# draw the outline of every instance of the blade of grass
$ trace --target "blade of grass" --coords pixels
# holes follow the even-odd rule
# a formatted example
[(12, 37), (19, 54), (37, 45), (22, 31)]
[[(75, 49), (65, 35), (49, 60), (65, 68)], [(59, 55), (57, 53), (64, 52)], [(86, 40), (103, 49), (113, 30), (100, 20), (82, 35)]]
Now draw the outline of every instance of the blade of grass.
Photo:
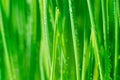
[(74, 17), (73, 14), (74, 16), (73, 9), (72, 0), (68, 0), (69, 7), (69, 11), (71, 24), (72, 36), (74, 49), (75, 60), (76, 72), (76, 79), (79, 80), (80, 80), (80, 73), (79, 68), (78, 64), (79, 66), (78, 57), (77, 47), (77, 43), (76, 39), (77, 41), (75, 33), (75, 29), (76, 25), (75, 27)]
[(41, 24), (42, 28), (41, 26), (42, 30), (42, 39), (41, 44), (42, 46), (40, 47), (44, 47), (44, 53), (40, 53), (45, 56), (44, 57), (43, 59), (45, 60), (42, 60), (46, 62), (44, 62), (46, 70), (45, 71), (47, 72), (45, 72), (47, 76), (48, 80), (50, 76), (51, 60), (50, 53), (49, 45), (50, 47), (49, 43), (49, 39), (50, 41), (49, 36), (48, 23), (48, 17), (47, 13), (48, 5), (48, 1), (46, 0), (41, 0), (39, 3), (41, 18)]
[[(7, 11), (5, 12), (5, 10), (2, 11), (2, 17), (4, 17), (2, 19), (3, 20), (3, 25), (4, 25), (4, 34), (5, 34), (5, 38), (6, 38), (6, 45), (7, 45), (8, 55), (9, 56), (9, 62), (10, 62), (11, 72), (12, 73), (13, 79), (16, 79), (16, 77), (18, 77), (17, 74), (15, 74), (16, 69), (15, 69), (17, 64), (15, 64), (15, 62), (18, 62), (14, 60), (16, 56), (16, 55), (13, 54), (16, 53), (16, 49), (13, 49), (14, 45), (17, 42), (15, 41), (16, 39), (14, 38), (15, 36), (14, 34), (13, 35), (11, 33), (13, 28), (14, 28), (12, 27), (11, 22), (13, 21), (9, 20), (9, 18), (11, 18), (10, 14), (11, 15), (11, 9), (8, 7), (10, 10), (9, 10), (9, 15), (5, 14)], [(11, 42), (15, 42), (11, 45)], [(2, 5), (2, 9), (4, 9)], [(8, 24), (10, 24), (8, 25)], [(10, 4), (10, 3), (9, 3)], [(10, 6), (11, 6), (11, 5)], [(11, 28), (10, 28), (11, 27)], [(12, 36), (11, 36), (12, 35)], [(13, 37), (14, 36), (14, 37)], [(18, 66), (17, 66), (18, 67)], [(17, 72), (16, 73), (17, 73)]]
[(104, 39), (104, 44), (105, 54), (104, 55), (105, 59), (104, 57), (105, 61), (105, 80), (109, 80), (110, 78), (110, 54), (108, 50), (109, 50), (108, 47), (109, 49), (108, 45), (109, 47), (108, 42), (109, 42), (108, 39), (109, 35), (108, 37), (108, 26), (109, 28), (108, 19), (109, 21), (108, 16), (108, 0), (104, 1), (105, 0), (101, 0), (102, 14), (103, 28), (103, 33), (104, 37), (103, 35)]
[(88, 69), (86, 73), (88, 74), (86, 79), (90, 80), (88, 79), (93, 80), (94, 80), (94, 76), (93, 78), (94, 74), (94, 56), (93, 52), (94, 52), (92, 47), (92, 43), (90, 42), (89, 46), (90, 44), (90, 50), (89, 55), (90, 53), (89, 58), (89, 64)]
[(89, 34), (88, 36), (89, 31), (88, 33), (89, 28), (87, 26), (89, 25), (85, 25), (86, 23), (86, 18), (84, 21), (84, 46), (83, 50), (84, 48), (83, 53), (83, 57), (82, 70), (82, 80), (88, 79), (84, 76), (86, 76), (87, 68), (88, 70), (89, 61), (90, 57), (89, 59), (90, 53), (89, 48), (90, 50), (89, 43)]
[(10, 63), (8, 53), (6, 41), (5, 37), (4, 28), (2, 20), (2, 16), (1, 5), (0, 8), (0, 23), (1, 21), (0, 26), (2, 38), (4, 49), (4, 53), (5, 59), (4, 57), (6, 65), (8, 74), (8, 78), (11, 80), (13, 80), (13, 77), (11, 71)]
[(118, 21), (119, 17), (119, 13), (118, 15), (119, 11), (118, 13), (119, 9), (119, 0), (115, 0), (114, 3), (114, 12), (115, 16), (114, 14), (115, 22), (115, 57), (114, 70), (114, 80), (117, 80), (117, 77), (118, 73), (117, 75), (118, 71), (117, 73), (118, 67), (117, 68), (118, 65), (118, 32), (119, 28), (118, 24), (120, 23)]
[(91, 26), (90, 22), (89, 13), (87, 9), (88, 9), (87, 5), (87, 1), (84, 1), (84, 9), (85, 7), (84, 12), (83, 14), (85, 14), (81, 16), (84, 16), (83, 21), (84, 19), (83, 25), (84, 23), (83, 28), (84, 26), (84, 33), (83, 31), (84, 35), (83, 39), (84, 37), (84, 42), (82, 43), (84, 43), (83, 47), (84, 45), (83, 51), (83, 55), (82, 70), (82, 78), (81, 79), (83, 80), (90, 79), (92, 74), (93, 74), (92, 67), (90, 67), (94, 65), (92, 64), (93, 62), (92, 58), (93, 60), (92, 46), (90, 40), (90, 24)]
[(10, 0), (1, 0), (0, 3), (0, 5), (2, 5), (4, 11), (6, 16), (9, 17), (10, 12), (9, 8), (10, 4)]
[[(29, 25), (31, 24), (32, 25), (27, 27), (31, 30), (28, 31), (29, 35), (27, 40), (29, 41), (28, 45), (29, 43), (28, 49), (30, 46), (30, 50), (27, 51), (29, 51), (28, 55), (30, 55), (30, 61), (29, 59), (30, 63), (30, 66), (27, 67), (30, 67), (29, 78), (30, 79), (38, 79), (39, 80), (40, 78), (40, 71), (39, 73), (40, 69), (39, 62), (39, 57), (41, 57), (37, 55), (39, 55), (40, 47), (41, 35), (41, 31), (40, 26), (41, 28), (40, 23), (41, 23), (40, 20), (40, 12), (38, 0), (31, 0), (29, 6), (30, 4), (30, 19), (28, 19), (31, 23)], [(31, 39), (31, 41), (28, 40)]]
[(55, 25), (54, 27), (54, 31), (53, 36), (54, 34), (53, 39), (53, 53), (52, 62), (51, 73), (50, 80), (56, 79), (55, 78), (55, 71), (56, 59), (57, 55), (56, 57), (57, 53), (57, 48), (58, 42), (58, 38), (60, 35), (58, 32), (58, 27), (60, 26), (57, 26), (58, 20), (58, 18), (60, 14), (59, 10), (56, 6), (55, 20), (54, 26)]
[(90, 1), (91, 0), (87, 0), (88, 9), (91, 23), (91, 34), (92, 44), (94, 48), (95, 54), (96, 52), (97, 57), (98, 61), (97, 59), (100, 73), (100, 79), (103, 80), (104, 80), (103, 74), (102, 70), (103, 72), (100, 58), (99, 46), (98, 45), (98, 41), (96, 40), (98, 40), (96, 35), (95, 26), (94, 19), (91, 6)]
[[(0, 66), (0, 80), (2, 80), (2, 76), (4, 75), (2, 74), (3, 63), (2, 60), (4, 60), (2, 59), (3, 58), (3, 46), (2, 46), (1, 25), (2, 25), (2, 22), (0, 22), (0, 51), (2, 52), (0, 53), (0, 65), (2, 65)], [(1, 15), (1, 6), (0, 6), (0, 15)], [(0, 18), (0, 21), (1, 21), (1, 18)], [(1, 5), (1, 4), (0, 4)], [(0, 16), (1, 17), (1, 16)]]
[(65, 73), (64, 75), (65, 68), (64, 70), (65, 64), (65, 60), (66, 62), (65, 55), (66, 51), (65, 47), (65, 43), (64, 32), (65, 22), (65, 18), (63, 18), (62, 23), (62, 28), (63, 30), (61, 34), (61, 44), (60, 42), (61, 46), (61, 72), (60, 70), (61, 74), (61, 80), (65, 79)]
[(114, 69), (115, 65), (114, 67), (115, 62), (114, 64), (115, 58), (114, 60), (115, 56), (115, 25), (114, 12), (114, 0), (109, 0), (109, 37), (110, 35), (109, 39), (110, 43), (109, 42), (110, 47), (109, 48), (111, 49), (109, 49), (111, 53), (111, 76), (112, 80), (114, 80), (114, 71), (115, 67)]
[(82, 71), (82, 80), (83, 80), (87, 79), (85, 77), (88, 66), (89, 58), (90, 53), (89, 52), (89, 46), (87, 40), (84, 39), (84, 47), (83, 58)]

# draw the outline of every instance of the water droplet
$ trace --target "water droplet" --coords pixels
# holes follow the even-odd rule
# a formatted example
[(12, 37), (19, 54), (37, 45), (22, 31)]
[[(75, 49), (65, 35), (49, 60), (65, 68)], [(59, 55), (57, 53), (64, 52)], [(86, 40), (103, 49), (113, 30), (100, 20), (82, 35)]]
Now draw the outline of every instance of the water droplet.
[(120, 55), (118, 55), (118, 59), (120, 60)]

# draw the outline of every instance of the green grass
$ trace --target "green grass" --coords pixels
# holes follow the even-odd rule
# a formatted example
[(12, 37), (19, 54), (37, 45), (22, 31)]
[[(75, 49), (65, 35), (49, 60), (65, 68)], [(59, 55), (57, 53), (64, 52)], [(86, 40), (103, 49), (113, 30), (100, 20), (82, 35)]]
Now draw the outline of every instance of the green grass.
[(0, 0), (0, 80), (58, 80), (120, 80), (120, 74), (119, 70), (120, 64), (120, 36), (120, 0)]

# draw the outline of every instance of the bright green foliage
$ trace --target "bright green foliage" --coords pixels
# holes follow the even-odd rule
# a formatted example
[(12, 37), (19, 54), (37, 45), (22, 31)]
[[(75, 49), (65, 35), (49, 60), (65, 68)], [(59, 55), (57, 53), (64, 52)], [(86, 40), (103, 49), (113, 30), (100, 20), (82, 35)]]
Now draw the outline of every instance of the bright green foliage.
[(120, 65), (120, 0), (0, 0), (0, 80), (120, 80), (120, 73), (119, 69)]

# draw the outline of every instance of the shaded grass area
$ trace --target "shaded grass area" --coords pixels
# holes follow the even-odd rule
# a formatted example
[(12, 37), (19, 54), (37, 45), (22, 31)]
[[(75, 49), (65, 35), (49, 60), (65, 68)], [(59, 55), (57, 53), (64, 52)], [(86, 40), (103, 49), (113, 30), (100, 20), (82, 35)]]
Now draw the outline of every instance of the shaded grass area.
[(119, 52), (120, 46), (120, 17), (120, 0), (0, 0), (0, 80), (58, 80), (120, 80), (120, 74), (119, 70), (120, 64), (119, 65), (120, 59), (120, 50)]

